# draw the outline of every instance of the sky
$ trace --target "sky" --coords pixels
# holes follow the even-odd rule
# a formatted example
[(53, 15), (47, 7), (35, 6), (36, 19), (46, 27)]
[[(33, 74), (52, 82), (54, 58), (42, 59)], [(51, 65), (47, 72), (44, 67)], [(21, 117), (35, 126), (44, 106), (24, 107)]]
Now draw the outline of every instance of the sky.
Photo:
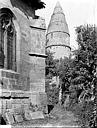
[(59, 1), (65, 15), (66, 20), (69, 28), (70, 38), (70, 44), (73, 49), (76, 49), (77, 47), (76, 36), (75, 32), (75, 28), (80, 25), (83, 25), (88, 23), (89, 24), (94, 24), (94, 22), (97, 26), (97, 0), (40, 0), (42, 1), (46, 4), (46, 8), (44, 9), (39, 10), (35, 13), (38, 15), (44, 18), (45, 18), (46, 24), (47, 27), (49, 23), (49, 22), (55, 6), (57, 2), (58, 1)]

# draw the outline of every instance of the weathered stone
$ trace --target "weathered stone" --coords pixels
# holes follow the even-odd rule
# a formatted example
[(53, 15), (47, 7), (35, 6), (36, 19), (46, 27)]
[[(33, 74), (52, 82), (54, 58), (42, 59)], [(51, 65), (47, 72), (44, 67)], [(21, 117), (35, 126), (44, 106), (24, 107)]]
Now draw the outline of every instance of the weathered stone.
[(6, 73), (3, 69), (1, 72), (1, 76), (4, 77), (6, 77)]
[(2, 92), (2, 97), (10, 97), (10, 91), (8, 90), (5, 91), (7, 92), (3, 92), (3, 89)]
[(13, 99), (11, 100), (12, 104), (22, 104), (22, 100), (24, 99)]
[(12, 90), (20, 90), (19, 86), (18, 86), (14, 84), (13, 86), (12, 84)]
[(12, 124), (15, 123), (14, 119), (13, 114), (12, 114), (8, 112), (6, 112), (5, 115), (8, 122), (8, 124)]
[(17, 92), (11, 92), (11, 97), (17, 97)]
[(29, 110), (26, 110), (24, 114), (26, 120), (31, 120), (31, 118), (32, 120), (31, 115)]
[(8, 87), (8, 79), (6, 78), (2, 78), (2, 87), (3, 89), (7, 89)]
[(20, 113), (21, 108), (21, 104), (19, 104), (15, 103), (17, 104), (12, 104), (12, 108), (16, 111), (19, 111)]
[(22, 109), (20, 105), (20, 107), (16, 106), (18, 107), (14, 108), (13, 109), (14, 114), (22, 114), (23, 112), (23, 107)]
[(70, 55), (70, 37), (68, 28), (68, 24), (66, 22), (65, 16), (63, 12), (62, 8), (59, 3), (57, 3), (54, 9), (54, 11), (51, 17), (51, 18), (47, 31), (47, 37), (46, 35), (47, 39), (46, 38), (47, 42), (47, 50), (50, 50), (50, 52), (53, 52), (54, 59), (58, 59), (66, 57), (69, 57)]
[(22, 103), (24, 104), (28, 104), (29, 105), (30, 104), (30, 100), (27, 98), (28, 99), (24, 98), (26, 99), (22, 99)]
[(34, 112), (30, 111), (31, 117), (33, 119), (43, 119), (44, 117), (43, 112), (41, 111)]
[(39, 98), (39, 94), (37, 93), (32, 93), (31, 96), (31, 102), (33, 105), (40, 104)]
[(10, 99), (8, 100), (6, 100), (6, 108), (8, 109), (12, 109), (12, 104)]
[[(9, 98), (21, 98), (21, 100), (26, 97), (27, 99), (28, 95), (27, 96), (26, 91), (32, 93), (34, 90), (35, 94), (36, 95), (29, 95), (29, 96), (35, 104), (40, 104), (39, 99), (39, 92), (45, 92), (45, 60), (44, 56), (40, 56), (45, 54), (45, 23), (44, 19), (36, 16), (35, 15), (35, 9), (34, 7), (30, 8), (25, 4), (23, 2), (20, 6), (19, 1), (20, 0), (17, 0), (16, 4), (16, 8), (15, 9), (11, 2), (10, 1), (10, 6), (2, 0), (1, 2), (0, 0), (0, 10), (1, 8), (0, 14), (2, 15), (2, 19), (4, 18), (3, 16), (8, 15), (8, 18), (10, 15), (10, 25), (12, 22), (12, 26), (11, 26), (14, 33), (14, 36), (11, 36), (11, 38), (9, 33), (7, 38), (6, 39), (6, 34), (3, 33), (1, 34), (5, 36), (3, 37), (2, 38), (2, 45), (4, 46), (5, 58), (5, 65), (4, 70), (1, 70), (0, 68), (0, 77), (3, 77), (8, 78), (9, 82), (8, 84), (8, 88), (7, 92), (11, 91), (15, 91), (15, 93), (11, 94)], [(15, 108), (19, 107), (23, 104), (25, 109), (29, 107), (29, 100), (28, 102), (25, 98), (24, 101), (21, 103), (17, 101), (15, 102), (17, 103), (12, 104), (13, 108)], [(36, 54), (33, 56), (29, 56), (30, 54), (28, 53), (33, 52)], [(8, 102), (8, 108), (10, 107)], [(19, 93), (19, 91), (22, 92), (24, 93)], [(34, 16), (34, 17), (31, 18), (31, 16)], [(2, 31), (0, 30), (0, 32), (4, 32)], [(36, 85), (33, 87), (31, 86)], [(25, 8), (23, 7), (24, 5), (25, 7)], [(9, 45), (7, 44), (8, 42), (9, 44)], [(2, 26), (1, 29), (3, 28)], [(16, 69), (15, 67), (16, 64)], [(7, 69), (8, 67), (8, 70), (5, 69)], [(15, 0), (11, 0), (13, 1)], [(26, 15), (25, 13), (26, 11)], [(9, 42), (10, 40), (10, 44)], [(8, 49), (7, 47), (8, 45)], [(9, 63), (10, 61), (10, 65)]]
[(19, 76), (19, 74), (15, 74), (15, 79), (19, 79), (20, 74)]
[(22, 122), (23, 122), (23, 120), (22, 116), (18, 114), (14, 114), (15, 120), (15, 121), (19, 123)]
[(11, 78), (11, 73), (10, 72), (6, 72), (6, 76), (7, 78)]
[(6, 109), (6, 99), (2, 100), (2, 108), (5, 109)]
[(8, 87), (9, 90), (13, 90), (13, 86), (9, 84)]
[(25, 97), (25, 93), (22, 91), (23, 92), (19, 92), (13, 91), (15, 92), (11, 92), (11, 96), (14, 97)]
[(47, 97), (46, 93), (39, 93), (39, 99), (41, 103), (43, 106), (47, 105)]
[(15, 79), (9, 79), (9, 85), (15, 85)]

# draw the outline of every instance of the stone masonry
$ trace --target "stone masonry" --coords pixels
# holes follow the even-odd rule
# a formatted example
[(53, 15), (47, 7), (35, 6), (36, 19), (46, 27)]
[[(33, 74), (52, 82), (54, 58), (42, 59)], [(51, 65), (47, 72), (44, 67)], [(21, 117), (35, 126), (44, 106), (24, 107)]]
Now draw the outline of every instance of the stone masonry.
[[(15, 61), (16, 67), (14, 72), (12, 69), (7, 69), (7, 53), (6, 48), (9, 46), (5, 45), (7, 39), (5, 34), (4, 37), (4, 46), (5, 62), (4, 69), (0, 69), (0, 115), (4, 115), (2, 116), (5, 117), (4, 113), (8, 113), (9, 111), (12, 116), (15, 116), (14, 119), (18, 120), (18, 118), (22, 118), (20, 120), (22, 121), (23, 116), (22, 116), (26, 109), (27, 110), (38, 111), (42, 111), (46, 112), (47, 108), (46, 105), (47, 105), (45, 89), (45, 38), (45, 32), (46, 28), (45, 25), (45, 21), (44, 19), (40, 17), (35, 15), (35, 9), (38, 9), (38, 7), (33, 7), (33, 8), (29, 6), (21, 0), (1, 0), (0, 3), (0, 17), (1, 19), (5, 13), (6, 16), (7, 12), (13, 16), (12, 20), (16, 34), (16, 42), (15, 46), (16, 50), (16, 61), (14, 57), (13, 57)], [(16, 116), (16, 115), (20, 115), (21, 116)], [(40, 4), (39, 2), (36, 4)]]
[(66, 21), (65, 15), (59, 2), (58, 1), (55, 7), (52, 15), (51, 18), (50, 22), (48, 26), (46, 37), (46, 49), (49, 50), (53, 53), (54, 59), (58, 59), (63, 58), (64, 60), (64, 57), (69, 57), (70, 55), (70, 49), (71, 51), (70, 44), (70, 36), (67, 22)]

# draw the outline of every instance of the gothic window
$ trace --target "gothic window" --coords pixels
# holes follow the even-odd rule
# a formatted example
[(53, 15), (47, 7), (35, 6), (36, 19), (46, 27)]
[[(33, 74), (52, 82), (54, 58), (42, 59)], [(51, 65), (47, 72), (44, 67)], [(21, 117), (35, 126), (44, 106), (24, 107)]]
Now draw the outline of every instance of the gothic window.
[(2, 11), (0, 11), (0, 39), (1, 37), (0, 41), (2, 48), (4, 52), (5, 58), (4, 64), (4, 68), (11, 70), (17, 71), (16, 70), (16, 33), (13, 21), (14, 16), (13, 18), (13, 14), (10, 10), (9, 12), (9, 9), (2, 9)]

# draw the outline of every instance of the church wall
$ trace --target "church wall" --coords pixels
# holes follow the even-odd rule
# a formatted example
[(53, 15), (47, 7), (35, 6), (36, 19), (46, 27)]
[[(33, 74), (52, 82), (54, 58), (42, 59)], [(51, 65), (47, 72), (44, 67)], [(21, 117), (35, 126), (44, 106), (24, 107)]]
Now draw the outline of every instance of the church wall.
[[(7, 106), (9, 105), (10, 106), (9, 110), (12, 111), (10, 110), (14, 111), (12, 113), (14, 116), (15, 112), (16, 111), (21, 111), (25, 110), (29, 109), (30, 105), (30, 103), (33, 105), (37, 105), (41, 106), (41, 110), (44, 110), (42, 109), (46, 108), (46, 103), (45, 84), (45, 58), (43, 57), (30, 56), (29, 53), (34, 53), (40, 55), (40, 54), (43, 55), (45, 54), (45, 23), (43, 19), (41, 18), (33, 19), (33, 17), (35, 14), (34, 10), (30, 10), (29, 13), (30, 17), (28, 18), (26, 14), (22, 11), (21, 10), (18, 6), (13, 8), (11, 4), (11, 6), (3, 5), (4, 4), (0, 5), (3, 9), (3, 6), (7, 8), (11, 9), (16, 18), (13, 20), (16, 30), (16, 54), (17, 70), (16, 72), (9, 70), (5, 69), (1, 69), (0, 71), (0, 98), (1, 96), (0, 103), (2, 103), (2, 105), (0, 107), (0, 112), (3, 108), (3, 111), (1, 113), (3, 112), (3, 114), (8, 110)], [(2, 75), (2, 72), (6, 73), (5, 74), (5, 76)], [(13, 96), (14, 97), (18, 98), (14, 100)], [(31, 16), (30, 14), (32, 14), (32, 18)], [(1, 81), (4, 80), (3, 83)], [(8, 98), (9, 96), (9, 99), (5, 99)], [(20, 113), (18, 112), (20, 114), (21, 112)]]

